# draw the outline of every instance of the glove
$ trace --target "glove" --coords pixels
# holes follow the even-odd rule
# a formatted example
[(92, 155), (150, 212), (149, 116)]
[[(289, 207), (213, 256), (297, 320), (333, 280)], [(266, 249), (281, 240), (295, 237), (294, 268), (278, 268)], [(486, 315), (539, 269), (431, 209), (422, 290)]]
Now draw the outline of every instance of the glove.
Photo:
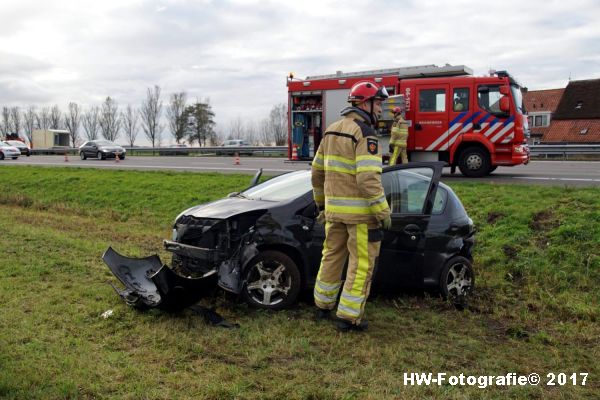
[(391, 218), (392, 217), (388, 216), (386, 218), (380, 221), (381, 223), (381, 225), (384, 230), (388, 230), (391, 228), (392, 222)]
[(324, 211), (320, 211), (316, 219), (316, 221), (320, 224), (325, 224), (325, 216)]

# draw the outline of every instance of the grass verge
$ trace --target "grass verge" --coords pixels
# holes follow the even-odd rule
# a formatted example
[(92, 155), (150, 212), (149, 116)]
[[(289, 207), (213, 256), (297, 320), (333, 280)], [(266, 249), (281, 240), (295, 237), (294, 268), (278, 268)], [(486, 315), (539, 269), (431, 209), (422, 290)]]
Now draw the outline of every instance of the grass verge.
[[(475, 266), (478, 277), (476, 295), (470, 308), (461, 312), (428, 295), (403, 294), (370, 300), (366, 308), (371, 325), (368, 335), (338, 334), (327, 324), (313, 322), (309, 303), (278, 313), (259, 312), (219, 295), (209, 303), (229, 319), (241, 324), (240, 330), (213, 329), (189, 311), (174, 315), (154, 311), (139, 313), (123, 304), (107, 282), (116, 282), (99, 257), (108, 245), (115, 245), (122, 253), (136, 257), (160, 251), (162, 238), (168, 237), (174, 216), (189, 206), (220, 197), (245, 186), (251, 177), (232, 175), (3, 167), (0, 171), (0, 289), (0, 399), (100, 398), (147, 399), (204, 398), (208, 399), (353, 398), (451, 399), (476, 398), (595, 398), (600, 388), (599, 348), (600, 214), (600, 190), (463, 183), (452, 185), (478, 227)], [(412, 386), (403, 384), (404, 372), (445, 372), (456, 375), (487, 375), (539, 373), (545, 383), (547, 373), (589, 372), (586, 385), (504, 387)], [(115, 311), (109, 319), (99, 317), (107, 309)]]

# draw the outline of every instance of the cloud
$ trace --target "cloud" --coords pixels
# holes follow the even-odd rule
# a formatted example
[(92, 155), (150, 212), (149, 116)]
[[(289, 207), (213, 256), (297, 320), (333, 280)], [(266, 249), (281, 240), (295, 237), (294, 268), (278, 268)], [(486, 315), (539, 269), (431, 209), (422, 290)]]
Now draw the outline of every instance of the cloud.
[(3, 23), (0, 27), (0, 102), (23, 105), (66, 104), (73, 100), (85, 106), (99, 104), (108, 94), (120, 104), (140, 105), (149, 86), (160, 85), (166, 102), (170, 93), (186, 90), (189, 99), (210, 97), (219, 124), (226, 127), (233, 118), (257, 120), (266, 116), (273, 104), (287, 101), (285, 77), (292, 70), (298, 77), (333, 73), (338, 70), (351, 71), (432, 64), (464, 64), (474, 69), (477, 74), (486, 74), (489, 68), (506, 69), (531, 89), (565, 86), (570, 74), (573, 79), (600, 78), (600, 8), (595, 0), (549, 1), (508, 1), (485, 4), (471, 0), (439, 1), (402, 1), (380, 0), (368, 1), (306, 0), (302, 2), (235, 0), (162, 0), (51, 1), (23, 0), (19, 2), (4, 2), (0, 7)]

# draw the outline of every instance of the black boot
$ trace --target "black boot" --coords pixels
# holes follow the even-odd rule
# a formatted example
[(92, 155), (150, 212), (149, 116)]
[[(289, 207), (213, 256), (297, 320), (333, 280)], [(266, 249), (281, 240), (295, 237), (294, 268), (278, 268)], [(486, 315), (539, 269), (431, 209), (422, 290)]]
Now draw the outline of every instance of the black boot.
[(322, 309), (317, 307), (317, 309), (314, 315), (314, 320), (319, 321), (330, 320), (331, 318), (331, 310), (326, 309)]
[(368, 321), (366, 320), (362, 320), (359, 324), (355, 324), (349, 321), (342, 319), (338, 319), (335, 324), (336, 329), (341, 332), (357, 331), (360, 332), (366, 331), (368, 328)]

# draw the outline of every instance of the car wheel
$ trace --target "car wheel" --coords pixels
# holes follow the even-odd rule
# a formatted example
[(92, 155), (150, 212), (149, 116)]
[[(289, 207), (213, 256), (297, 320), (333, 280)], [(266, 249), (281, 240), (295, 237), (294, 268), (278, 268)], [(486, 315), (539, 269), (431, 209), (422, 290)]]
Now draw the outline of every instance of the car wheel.
[(104, 156), (101, 152), (97, 152), (97, 158), (100, 160), (104, 160), (105, 157)]
[(124, 160), (125, 159), (125, 155), (121, 155), (119, 156), (120, 160)]
[(459, 163), (459, 168), (462, 174), (468, 177), (482, 177), (488, 174), (490, 169), (490, 158), (487, 152), (477, 147), (471, 147), (466, 149), (461, 153)]
[(258, 308), (276, 310), (288, 307), (296, 301), (300, 292), (301, 286), (301, 281), (299, 269), (293, 260), (285, 254), (277, 251), (265, 251), (251, 260), (246, 269), (244, 286), (242, 293), (245, 301), (250, 305)]
[(86, 160), (87, 157), (86, 156), (84, 152), (82, 152), (84, 151), (80, 152), (80, 156), (81, 160)]
[(19, 158), (17, 157), (12, 157), (13, 160), (17, 160)]
[(448, 261), (441, 274), (440, 279), (440, 291), (443, 297), (447, 299), (456, 305), (464, 305), (472, 293), (475, 285), (475, 277), (471, 262), (467, 258), (460, 256), (456, 256)]
[(3, 152), (0, 152), (0, 160), (4, 160), (5, 157)]

